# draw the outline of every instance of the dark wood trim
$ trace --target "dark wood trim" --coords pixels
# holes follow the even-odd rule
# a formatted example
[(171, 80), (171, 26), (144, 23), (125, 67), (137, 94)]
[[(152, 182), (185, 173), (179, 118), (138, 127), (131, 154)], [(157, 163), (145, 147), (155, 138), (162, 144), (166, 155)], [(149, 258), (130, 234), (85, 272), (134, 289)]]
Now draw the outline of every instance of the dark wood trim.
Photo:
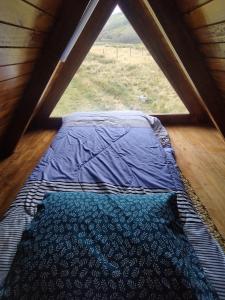
[[(193, 124), (197, 124), (196, 119), (192, 116), (189, 114), (151, 114), (151, 116), (154, 116), (158, 118), (163, 124), (164, 125), (178, 125)], [(30, 129), (34, 130), (45, 129), (54, 129), (58, 130), (62, 125), (63, 124), (62, 119), (61, 117), (50, 117), (43, 120), (41, 121), (40, 119), (35, 122), (35, 123), (30, 124)], [(209, 119), (205, 119), (201, 124), (210, 124)]]
[(61, 56), (81, 18), (83, 13), (87, 6), (89, 0), (82, 0), (78, 1), (68, 0), (64, 2), (60, 11), (60, 15), (44, 46), (41, 56), (36, 65), (32, 76), (26, 88), (23, 96), (12, 118), (12, 121), (6, 130), (6, 132), (1, 141), (1, 152), (6, 156), (12, 153), (21, 137), (30, 123), (33, 114), (41, 96)]
[(143, 1), (139, 0), (134, 1), (130, 0), (125, 1), (121, 0), (119, 2), (121, 8), (133, 27), (136, 31), (151, 54), (175, 90), (182, 100), (192, 116), (200, 121), (204, 118), (206, 114), (199, 101), (199, 97), (191, 83), (186, 75), (169, 44), (152, 15), (151, 15)]
[(176, 125), (193, 124), (211, 124), (209, 118), (202, 119), (201, 121), (197, 120), (193, 115), (189, 114), (152, 114), (152, 116), (159, 118), (159, 119), (163, 124), (164, 125)]
[(61, 66), (55, 77), (53, 78), (49, 88), (44, 97), (43, 101), (35, 119), (35, 121), (40, 122), (40, 120), (46, 120), (56, 105), (65, 90), (86, 56), (106, 22), (107, 21), (116, 5), (116, 0), (106, 0), (108, 1), (100, 0), (92, 14), (74, 46), (66, 60)]
[(201, 101), (215, 125), (225, 138), (225, 124), (224, 120), (225, 112), (225, 108), (223, 104), (223, 101), (215, 83), (212, 78), (207, 68), (207, 66), (193, 39), (193, 38), (183, 20), (176, 5), (175, 1), (170, 0), (166, 1), (162, 0), (147, 0), (162, 27), (167, 35), (184, 66), (201, 97)]
[(49, 117), (44, 120), (44, 122), (37, 122), (39, 121), (33, 122), (31, 123), (27, 131), (32, 130), (49, 129), (54, 129), (58, 130), (62, 125), (63, 124), (62, 119), (62, 117)]

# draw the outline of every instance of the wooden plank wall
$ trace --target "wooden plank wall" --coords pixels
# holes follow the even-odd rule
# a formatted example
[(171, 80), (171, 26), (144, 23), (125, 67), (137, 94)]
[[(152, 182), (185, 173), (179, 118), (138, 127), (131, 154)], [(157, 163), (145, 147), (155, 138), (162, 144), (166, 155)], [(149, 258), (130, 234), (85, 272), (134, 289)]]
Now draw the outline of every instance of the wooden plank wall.
[(30, 78), (34, 65), (37, 60), (44, 41), (56, 19), (58, 9), (61, 3), (61, 0), (1, 0), (0, 3), (0, 138), (10, 121), (11, 116), (18, 102), (22, 96), (25, 87)]
[(206, 63), (210, 71), (210, 72), (216, 83), (224, 100), (223, 106), (225, 103), (225, 0), (176, 0), (178, 6), (186, 23), (190, 29), (197, 43), (200, 50), (203, 54), (205, 58)]

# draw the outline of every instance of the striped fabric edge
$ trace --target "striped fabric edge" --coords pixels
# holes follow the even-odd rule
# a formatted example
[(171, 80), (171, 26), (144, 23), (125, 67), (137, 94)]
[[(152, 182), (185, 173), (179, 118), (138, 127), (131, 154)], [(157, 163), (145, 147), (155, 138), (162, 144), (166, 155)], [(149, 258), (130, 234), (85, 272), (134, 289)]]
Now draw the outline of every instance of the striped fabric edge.
[[(222, 250), (216, 240), (212, 238), (207, 229), (193, 208), (192, 203), (190, 199), (184, 190), (179, 191), (175, 191), (177, 194), (177, 201), (180, 218), (183, 223), (185, 232), (193, 246), (204, 270), (209, 280), (221, 299), (225, 299), (225, 287), (223, 283), (225, 280), (225, 256)], [(124, 193), (141, 194), (163, 192), (171, 192), (171, 190), (155, 190), (143, 188), (132, 188), (115, 186), (111, 184), (101, 183), (90, 184), (86, 183), (66, 183), (62, 181), (53, 182), (43, 181), (30, 181), (28, 180), (17, 196), (16, 200), (14, 202), (10, 207), (3, 219), (3, 223), (7, 223), (11, 228), (12, 222), (11, 214), (20, 219), (28, 217), (31, 220), (36, 211), (36, 207), (41, 201), (46, 192), (57, 191), (89, 191), (101, 193)], [(159, 140), (163, 148), (169, 148), (173, 151), (168, 133), (158, 118), (145, 115), (145, 119), (148, 120), (150, 126)], [(0, 287), (8, 271), (16, 251), (10, 245), (16, 245), (20, 239), (16, 239), (15, 235), (9, 237), (13, 240), (7, 244), (9, 245), (8, 251), (10, 259), (8, 260), (4, 260), (4, 254), (0, 260)], [(21, 235), (23, 230), (23, 229), (16, 227), (14, 233)], [(20, 214), (13, 212), (17, 206), (24, 212)], [(1, 222), (0, 225), (0, 246), (1, 248), (2, 237)], [(5, 266), (3, 271), (3, 265)]]
[[(36, 212), (37, 205), (41, 203), (44, 196), (47, 192), (57, 192), (62, 191), (66, 192), (77, 191), (86, 191), (100, 193), (123, 194), (140, 194), (174, 192), (177, 194), (177, 204), (181, 222), (182, 221), (184, 230), (189, 240), (194, 248), (207, 277), (221, 299), (225, 299), (225, 286), (221, 283), (225, 282), (225, 255), (215, 239), (211, 237), (207, 229), (196, 212), (186, 192), (182, 191), (176, 191), (161, 189), (126, 188), (105, 183), (93, 184), (65, 182), (32, 181), (28, 181), (18, 195), (14, 203), (13, 203), (0, 224), (0, 244), (7, 244), (7, 248), (3, 249), (3, 254), (0, 258), (0, 278), (4, 279), (9, 269), (15, 254), (17, 245), (20, 239), (25, 226), (31, 221)], [(21, 224), (17, 221), (20, 220)]]

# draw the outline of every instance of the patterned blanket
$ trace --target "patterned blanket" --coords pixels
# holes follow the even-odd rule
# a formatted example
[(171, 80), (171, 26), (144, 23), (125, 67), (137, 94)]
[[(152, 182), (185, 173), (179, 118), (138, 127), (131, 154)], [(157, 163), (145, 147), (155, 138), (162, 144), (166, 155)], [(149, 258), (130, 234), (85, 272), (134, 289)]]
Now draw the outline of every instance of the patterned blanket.
[(36, 212), (37, 206), (43, 199), (46, 192), (53, 191), (88, 191), (101, 193), (144, 194), (173, 191), (177, 194), (180, 219), (183, 223), (185, 232), (193, 246), (204, 270), (212, 285), (216, 290), (221, 299), (225, 299), (225, 257), (222, 250), (214, 238), (209, 234), (207, 229), (195, 211), (189, 198), (184, 189), (176, 164), (173, 151), (166, 131), (157, 118), (147, 116), (139, 112), (125, 113), (87, 113), (75, 114), (64, 119), (64, 123), (52, 144), (31, 175), (0, 223), (0, 274), (2, 283), (10, 267), (23, 231), (31, 221)]

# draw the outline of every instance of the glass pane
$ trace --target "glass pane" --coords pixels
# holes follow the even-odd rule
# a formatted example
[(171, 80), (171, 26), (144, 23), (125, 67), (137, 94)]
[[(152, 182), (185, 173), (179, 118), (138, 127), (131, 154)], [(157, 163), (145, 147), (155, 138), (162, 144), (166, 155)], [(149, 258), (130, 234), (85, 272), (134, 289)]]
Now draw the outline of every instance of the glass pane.
[(139, 38), (126, 18), (117, 6), (87, 56), (58, 103), (51, 116), (62, 116), (77, 111), (97, 111), (120, 110), (140, 110), (149, 114), (154, 113), (189, 113), (184, 105), (160, 69)]

